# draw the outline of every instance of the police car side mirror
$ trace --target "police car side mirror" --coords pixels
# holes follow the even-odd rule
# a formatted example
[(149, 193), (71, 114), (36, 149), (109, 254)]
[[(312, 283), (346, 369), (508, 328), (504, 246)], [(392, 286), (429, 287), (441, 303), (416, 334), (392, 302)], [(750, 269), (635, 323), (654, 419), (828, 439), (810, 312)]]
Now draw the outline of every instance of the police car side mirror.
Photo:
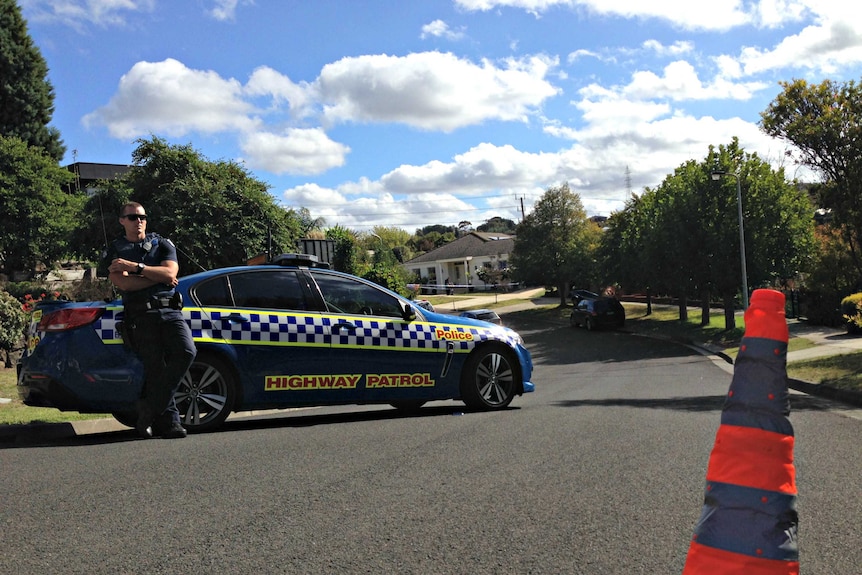
[(402, 311), (402, 320), (409, 322), (416, 320), (416, 314), (412, 306), (406, 303)]

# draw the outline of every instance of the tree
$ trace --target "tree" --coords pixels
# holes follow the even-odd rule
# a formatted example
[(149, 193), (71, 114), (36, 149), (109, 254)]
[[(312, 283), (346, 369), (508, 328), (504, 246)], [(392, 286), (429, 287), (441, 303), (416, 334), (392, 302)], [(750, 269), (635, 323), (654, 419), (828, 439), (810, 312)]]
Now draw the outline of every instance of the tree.
[[(782, 169), (774, 170), (755, 154), (744, 153), (735, 138), (729, 145), (711, 149), (702, 162), (691, 160), (680, 166), (654, 190), (647, 189), (643, 195), (627, 203), (623, 213), (612, 216), (603, 243), (603, 253), (618, 260), (613, 268), (624, 279), (677, 296), (680, 307), (680, 320), (686, 319), (686, 299), (693, 294), (699, 296), (703, 306), (701, 323), (708, 323), (710, 303), (714, 297), (722, 300), (725, 311), (725, 324), (728, 329), (734, 327), (734, 298), (742, 291), (738, 211), (735, 175), (739, 177), (744, 213), (748, 283), (753, 287), (772, 285), (785, 278), (793, 277), (804, 268), (814, 247), (812, 211), (806, 193), (787, 182)], [(735, 174), (713, 182), (710, 174), (716, 169)]]
[(5, 351), (4, 367), (9, 368), (13, 367), (12, 358), (12, 352), (21, 345), (25, 335), (25, 330), (29, 321), (29, 316), (22, 309), (22, 304), (16, 298), (4, 291), (0, 290), (0, 351)]
[(333, 269), (347, 273), (356, 274), (358, 265), (357, 258), (357, 242), (356, 235), (350, 230), (342, 226), (337, 225), (326, 230), (326, 238), (335, 242), (332, 265)]
[(0, 137), (0, 223), (0, 272), (10, 275), (16, 271), (33, 271), (39, 263), (49, 267), (58, 260), (74, 251), (75, 246), (70, 245), (70, 235), (77, 225), (84, 199), (83, 194), (70, 194), (63, 191), (62, 186), (72, 180), (73, 174), (57, 165), (56, 161), (45, 153), (43, 149), (29, 146), (18, 137)]
[(59, 163), (65, 152), (65, 147), (61, 141), (59, 131), (49, 126), (54, 110), (54, 95), (53, 88), (47, 79), (48, 67), (39, 50), (33, 43), (17, 2), (13, 0), (0, 0), (0, 80), (0, 136), (17, 137), (30, 146), (43, 149), (49, 156)]
[(210, 162), (189, 145), (169, 145), (164, 140), (154, 137), (148, 140), (138, 140), (138, 146), (133, 153), (133, 168), (118, 179), (102, 183), (87, 205), (88, 224), (79, 237), (79, 245), (92, 257), (121, 231), (117, 222), (120, 205), (129, 200), (142, 203), (150, 216), (148, 229), (170, 239), (177, 245), (181, 273), (186, 274), (207, 269), (243, 264), (250, 258), (263, 254), (295, 251), (300, 232), (300, 221), (296, 213), (279, 206), (268, 192), (268, 185), (252, 176), (240, 165), (231, 161)]
[(761, 115), (761, 127), (765, 133), (784, 140), (796, 147), (788, 154), (823, 177), (826, 184), (820, 188), (819, 207), (832, 210), (834, 222), (843, 235), (858, 277), (862, 276), (862, 86), (854, 82), (840, 83), (827, 80), (819, 84), (810, 84), (803, 80), (782, 83), (783, 90)]
[(516, 224), (513, 220), (507, 219), (497, 216), (488, 219), (485, 223), (479, 225), (476, 230), (480, 232), (515, 234)]
[(309, 237), (310, 233), (321, 230), (327, 221), (323, 217), (313, 218), (308, 208), (303, 207), (299, 209), (297, 213), (300, 225), (300, 233), (302, 238)]
[(566, 305), (567, 287), (573, 278), (587, 283), (591, 280), (595, 272), (594, 259), (600, 233), (599, 227), (589, 221), (578, 194), (572, 192), (567, 183), (560, 186), (549, 188), (535, 206), (533, 210), (518, 227), (511, 260), (515, 280), (541, 283), (558, 287), (561, 307)]

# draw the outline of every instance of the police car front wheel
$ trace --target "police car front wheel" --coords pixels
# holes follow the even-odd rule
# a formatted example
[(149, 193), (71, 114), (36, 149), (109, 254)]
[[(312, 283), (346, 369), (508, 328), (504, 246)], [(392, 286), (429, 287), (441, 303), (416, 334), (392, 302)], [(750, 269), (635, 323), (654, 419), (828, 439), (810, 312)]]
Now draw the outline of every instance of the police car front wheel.
[(486, 410), (491, 409), (501, 409), (506, 407), (510, 404), (516, 393), (516, 386), (520, 384), (517, 370), (518, 364), (510, 350), (501, 344), (487, 344), (474, 351), (468, 358), (462, 373), (461, 384), (461, 393), (462, 399), (469, 408)]
[(207, 355), (199, 355), (195, 360), (184, 377), (175, 395), (175, 399), (183, 425), (189, 432), (202, 432), (214, 429), (221, 425), (232, 411), (236, 395), (236, 379), (233, 372), (228, 365), (218, 357)]

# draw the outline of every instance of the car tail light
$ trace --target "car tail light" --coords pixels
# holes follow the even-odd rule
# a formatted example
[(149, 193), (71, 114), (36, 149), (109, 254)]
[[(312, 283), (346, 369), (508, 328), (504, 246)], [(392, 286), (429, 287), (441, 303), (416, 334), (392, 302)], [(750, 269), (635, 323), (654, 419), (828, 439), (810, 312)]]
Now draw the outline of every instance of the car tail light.
[(57, 332), (71, 330), (90, 324), (100, 318), (104, 311), (104, 308), (91, 308), (68, 308), (59, 310), (46, 314), (40, 321), (38, 327), (38, 331)]

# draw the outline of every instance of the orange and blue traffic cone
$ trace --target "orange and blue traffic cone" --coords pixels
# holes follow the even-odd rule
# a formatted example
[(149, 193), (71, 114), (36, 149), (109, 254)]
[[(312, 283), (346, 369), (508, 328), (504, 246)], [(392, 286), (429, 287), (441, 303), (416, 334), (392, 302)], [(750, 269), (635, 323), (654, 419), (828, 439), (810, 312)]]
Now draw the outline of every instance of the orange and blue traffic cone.
[(788, 418), (790, 412), (786, 370), (788, 330), (784, 309), (784, 295), (779, 291), (760, 289), (753, 292), (749, 308), (745, 312), (745, 332), (736, 361), (731, 385), (722, 412), (721, 421), (707, 468), (704, 506), (689, 547), (683, 575), (799, 575), (797, 540), (796, 482), (793, 458), (794, 432)]

